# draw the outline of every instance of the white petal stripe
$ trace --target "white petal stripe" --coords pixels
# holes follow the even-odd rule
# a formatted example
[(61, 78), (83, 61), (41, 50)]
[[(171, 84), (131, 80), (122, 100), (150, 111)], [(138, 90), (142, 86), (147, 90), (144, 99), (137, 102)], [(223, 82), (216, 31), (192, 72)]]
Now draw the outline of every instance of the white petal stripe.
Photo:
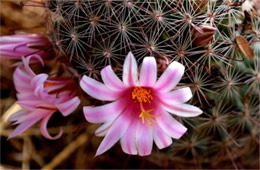
[(173, 62), (172, 62), (164, 72), (156, 83), (154, 88), (160, 91), (166, 92), (171, 90), (178, 84), (182, 77), (184, 73), (184, 69), (185, 69), (183, 65), (175, 61)]
[(173, 137), (171, 138), (179, 139), (187, 130), (187, 128), (185, 127), (175, 119), (168, 113), (162, 110), (161, 113), (162, 113), (161, 116), (157, 117), (156, 118), (156, 122), (157, 120), (158, 124), (160, 127), (167, 135)]
[(162, 107), (167, 111), (175, 115), (182, 117), (194, 117), (199, 115), (203, 113), (203, 111), (199, 109), (199, 108), (189, 104), (184, 104), (178, 103), (168, 100), (164, 100), (162, 104)]
[(137, 81), (138, 81), (137, 64), (135, 58), (131, 52), (129, 52), (124, 62), (123, 69), (123, 80), (124, 84), (128, 86), (132, 86), (136, 85)]
[(119, 116), (111, 126), (108, 131), (105, 137), (101, 143), (97, 151), (96, 156), (101, 154), (105, 152), (113, 146), (124, 134), (129, 126), (130, 121), (128, 113), (125, 113), (128, 112), (129, 112), (129, 110), (127, 111)]
[(124, 90), (125, 88), (123, 83), (117, 76), (112, 69), (111, 66), (106, 66), (108, 67), (103, 68), (101, 72), (102, 79), (107, 87), (108, 87), (115, 90)]
[(158, 92), (160, 93), (156, 96), (162, 100), (167, 100), (170, 105), (171, 101), (175, 102), (176, 103), (184, 103), (191, 99), (192, 95), (192, 93), (189, 87), (184, 87), (186, 88), (183, 88), (176, 90), (168, 92)]
[(155, 83), (157, 78), (157, 67), (156, 62), (154, 57), (145, 57), (143, 61), (140, 73), (140, 77), (139, 82), (141, 86), (145, 86), (150, 87), (154, 86)]

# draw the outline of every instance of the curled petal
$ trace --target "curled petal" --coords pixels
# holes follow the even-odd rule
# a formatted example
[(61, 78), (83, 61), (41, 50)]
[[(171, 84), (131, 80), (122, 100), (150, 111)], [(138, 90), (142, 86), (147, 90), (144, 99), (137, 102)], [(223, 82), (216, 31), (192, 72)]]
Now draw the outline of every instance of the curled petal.
[(126, 100), (119, 100), (102, 106), (93, 107), (91, 106), (85, 106), (83, 109), (84, 114), (87, 121), (94, 123), (102, 123), (108, 121), (112, 121), (117, 118), (120, 114), (125, 108), (127, 104)]
[(110, 89), (103, 84), (87, 76), (83, 76), (83, 77), (80, 82), (80, 85), (83, 90), (89, 95), (94, 98), (104, 101), (111, 101), (115, 100), (121, 96), (122, 94), (122, 92), (120, 91), (115, 91), (111, 89)]
[[(129, 125), (130, 122), (129, 115), (127, 115), (132, 113), (132, 108), (130, 112), (130, 110), (125, 111), (125, 113), (121, 114), (114, 122), (109, 129), (105, 137), (101, 143), (97, 151), (96, 156), (97, 156), (105, 152), (109, 149), (123, 136), (127, 129)], [(126, 113), (127, 112), (129, 113)]]
[(182, 117), (194, 117), (199, 115), (202, 114), (202, 110), (199, 109), (199, 108), (189, 104), (183, 104), (174, 102), (170, 100), (163, 100), (162, 103), (163, 108), (167, 111), (175, 115)]
[(37, 59), (38, 60), (39, 60), (43, 67), (44, 65), (44, 63), (41, 57), (42, 56), (36, 55), (32, 55), (27, 57), (25, 58), (26, 57), (22, 57), (23, 65), (24, 63), (24, 68), (28, 74), (32, 75), (30, 76), (34, 76), (36, 75), (30, 67), (29, 64), (30, 64), (30, 60), (33, 58)]
[(111, 66), (106, 66), (108, 67), (103, 68), (101, 72), (102, 79), (107, 87), (108, 87), (114, 90), (124, 90), (125, 88), (124, 84), (122, 82), (117, 76), (112, 69)]
[(144, 86), (151, 87), (155, 84), (157, 77), (157, 67), (156, 62), (154, 57), (145, 57), (143, 61), (140, 73), (140, 78), (139, 82), (141, 86)]
[(160, 128), (169, 136), (173, 138), (178, 139), (187, 131), (187, 128), (185, 127), (175, 119), (168, 113), (164, 111), (164, 112), (162, 111), (160, 116), (156, 117), (156, 121), (157, 121)]
[(73, 112), (78, 106), (80, 103), (80, 99), (77, 97), (75, 97), (65, 102), (60, 104), (56, 104), (56, 106), (60, 112), (61, 112), (63, 116), (67, 116)]
[(167, 147), (171, 145), (172, 144), (172, 140), (171, 137), (166, 134), (158, 125), (154, 125), (153, 128), (153, 136), (155, 143), (159, 149), (162, 149)]
[(182, 77), (184, 73), (184, 69), (185, 69), (183, 65), (175, 61), (171, 63), (161, 76), (155, 85), (155, 89), (159, 90), (160, 91), (166, 92), (171, 90), (178, 84)]
[(123, 80), (124, 84), (126, 84), (128, 86), (132, 86), (137, 84), (138, 77), (137, 68), (137, 64), (135, 58), (131, 52), (129, 52), (124, 62), (123, 69)]
[(121, 145), (123, 151), (128, 154), (135, 155), (137, 154), (136, 140), (136, 126), (134, 122), (132, 122), (125, 133), (122, 137), (120, 141)]
[(192, 93), (189, 87), (184, 87), (186, 88), (183, 88), (176, 90), (168, 92), (164, 92), (158, 93), (160, 94), (156, 96), (162, 100), (167, 100), (169, 104), (172, 101), (176, 103), (184, 103), (191, 99), (192, 95)]
[(17, 126), (13, 132), (8, 136), (8, 139), (10, 139), (20, 134), (29, 128), (41, 119), (41, 117), (35, 117), (33, 118), (23, 122)]
[(49, 132), (48, 134), (47, 126), (48, 122), (51, 117), (53, 113), (51, 113), (47, 115), (41, 122), (40, 128), (42, 135), (46, 138), (51, 140), (55, 140), (61, 137), (63, 133), (63, 129), (62, 131), (61, 127), (59, 133), (55, 136), (54, 137), (50, 136)]
[(144, 124), (140, 121), (142, 120), (138, 120), (137, 126), (136, 137), (136, 145), (138, 150), (138, 154), (141, 156), (146, 156), (151, 154), (153, 142), (152, 129), (146, 124)]
[(40, 98), (41, 99), (49, 98), (48, 97), (49, 95), (48, 94), (44, 88), (42, 84), (42, 86), (35, 87), (37, 88), (34, 90), (34, 95)]

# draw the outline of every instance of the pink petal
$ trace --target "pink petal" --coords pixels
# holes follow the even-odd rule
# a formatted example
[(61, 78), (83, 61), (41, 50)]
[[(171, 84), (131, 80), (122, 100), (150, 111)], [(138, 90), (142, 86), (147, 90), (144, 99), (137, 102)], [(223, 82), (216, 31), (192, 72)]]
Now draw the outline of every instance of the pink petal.
[(31, 99), (27, 100), (17, 100), (19, 101), (15, 102), (24, 108), (28, 110), (33, 110), (38, 107), (42, 107), (41, 108), (45, 107), (45, 108), (57, 110), (55, 106), (54, 104), (53, 106), (53, 104), (40, 99)]
[[(16, 103), (23, 107), (25, 109), (29, 110), (33, 110), (38, 106), (44, 104), (42, 103), (46, 103), (44, 101), (40, 99), (36, 99), (32, 100), (33, 99), (30, 99), (26, 100), (18, 100)], [(49, 105), (50, 107), (53, 105)]]
[(27, 114), (28, 113), (23, 110), (19, 110), (21, 111), (18, 111), (11, 115), (8, 119), (8, 120), (12, 122), (15, 121), (19, 120), (20, 118)]
[(171, 100), (172, 101), (176, 103), (184, 103), (188, 101), (192, 97), (192, 93), (189, 87), (184, 87), (186, 88), (183, 88), (176, 90), (168, 92), (162, 92), (157, 95), (157, 97), (161, 99), (162, 100), (167, 100), (169, 104), (170, 102), (171, 104)]
[(103, 80), (105, 85), (110, 88), (114, 90), (124, 90), (125, 88), (124, 84), (122, 82), (114, 72), (111, 67), (112, 66), (106, 66), (108, 67), (103, 68), (101, 72), (102, 80)]
[(150, 87), (154, 86), (155, 83), (157, 78), (157, 67), (156, 62), (154, 57), (145, 57), (143, 61), (140, 73), (140, 77), (139, 82), (141, 87), (142, 86)]
[(142, 123), (140, 119), (136, 121), (137, 125), (136, 134), (136, 144), (139, 156), (146, 156), (151, 154), (153, 142), (153, 137), (152, 133), (153, 133), (152, 129), (145, 123), (145, 124)]
[(132, 155), (136, 155), (137, 153), (136, 140), (136, 124), (135, 124), (132, 122), (125, 133), (122, 137), (120, 141), (122, 149), (125, 153)]
[(131, 52), (129, 52), (124, 62), (123, 69), (123, 80), (124, 84), (128, 86), (132, 86), (136, 85), (138, 80), (137, 65), (135, 58)]
[(31, 92), (33, 90), (31, 86), (30, 87), (30, 82), (32, 78), (33, 77), (29, 75), (25, 72), (19, 68), (17, 68), (14, 73), (13, 78), (14, 83), (15, 87), (18, 92)]
[(17, 126), (13, 132), (8, 136), (8, 139), (10, 139), (20, 134), (29, 128), (41, 119), (41, 117), (35, 117), (31, 119), (24, 122)]
[(3, 45), (1, 44), (16, 43), (36, 43), (45, 45), (50, 44), (50, 43), (47, 38), (41, 35), (37, 34), (22, 34), (20, 35), (13, 35), (1, 36), (0, 39), (0, 44)]
[(39, 74), (34, 77), (33, 78), (31, 81), (31, 85), (34, 89), (38, 87), (39, 86), (43, 86), (44, 82), (47, 80), (48, 76), (47, 74), (41, 73), (43, 74)]
[(78, 106), (80, 103), (80, 99), (77, 97), (75, 97), (66, 102), (60, 104), (56, 104), (56, 106), (60, 112), (61, 112), (63, 116), (67, 116), (73, 112)]
[(110, 122), (106, 122), (103, 124), (95, 131), (95, 135), (100, 137), (105, 136), (107, 132), (113, 123), (115, 121), (108, 121)]
[(61, 137), (63, 133), (63, 131), (60, 127), (60, 129), (59, 133), (55, 136), (54, 137), (50, 136), (49, 132), (48, 134), (47, 126), (48, 122), (51, 117), (53, 113), (49, 113), (41, 122), (40, 128), (42, 135), (46, 138), (51, 140), (55, 140)]
[(115, 100), (121, 96), (122, 94), (122, 92), (120, 91), (115, 91), (111, 89), (110, 89), (103, 84), (87, 76), (83, 76), (83, 77), (80, 82), (80, 85), (81, 87), (87, 94), (96, 99), (104, 101), (111, 101)]
[(21, 93), (18, 93), (16, 94), (18, 101), (21, 100), (37, 100), (40, 98), (36, 96), (35, 96), (33, 92), (25, 92)]
[(25, 71), (18, 67), (18, 69), (17, 67), (14, 73), (14, 80), (16, 78), (22, 81), (23, 82), (30, 82), (33, 77), (33, 76), (30, 75), (25, 72)]
[(182, 77), (184, 73), (184, 69), (185, 69), (183, 65), (175, 61), (171, 63), (161, 76), (155, 85), (155, 89), (157, 89), (161, 91), (166, 92), (171, 90), (178, 84)]
[(132, 113), (132, 109), (130, 107), (130, 111), (129, 109), (127, 110), (119, 116), (111, 126), (108, 131), (105, 137), (101, 143), (97, 151), (96, 156), (97, 156), (105, 152), (113, 146), (124, 134), (129, 126), (131, 119), (131, 118), (130, 114)]
[(48, 76), (47, 74), (40, 74), (36, 75), (33, 79), (32, 78), (31, 85), (34, 89), (34, 95), (45, 100), (45, 98), (49, 96), (47, 93), (47, 92), (44, 88), (44, 82), (47, 80)]
[(4, 44), (0, 46), (0, 55), (1, 59), (21, 59), (21, 57), (32, 53), (33, 52), (37, 50), (34, 50), (27, 48), (24, 44), (20, 43), (15, 43), (13, 44)]
[(168, 113), (164, 111), (160, 111), (161, 115), (158, 117), (156, 117), (156, 120), (160, 128), (169, 136), (173, 138), (178, 139), (187, 131), (187, 128), (185, 127), (175, 119)]
[(19, 124), (23, 122), (26, 122), (28, 120), (33, 119), (38, 117), (41, 118), (45, 116), (51, 112), (52, 113), (53, 111), (42, 109), (34, 109), (33, 111), (29, 112), (26, 113), (28, 114), (23, 114), (25, 115), (19, 117), (19, 119), (13, 124)]
[(172, 140), (171, 137), (170, 137), (157, 125), (153, 125), (153, 136), (155, 143), (159, 149), (162, 149), (167, 147), (171, 145), (172, 144)]
[(40, 98), (45, 100), (46, 97), (47, 99), (49, 95), (48, 94), (44, 88), (43, 84), (35, 88), (34, 93), (34, 95)]
[(21, 56), (26, 56), (31, 54), (34, 53), (41, 55), (42, 57), (48, 55), (48, 52), (42, 50), (38, 52), (37, 53), (38, 49), (32, 48), (29, 47), (35, 46), (39, 47), (40, 46), (45, 47), (50, 46), (50, 43), (47, 38), (40, 35), (21, 35), (23, 36), (15, 35), (11, 35), (13, 36), (7, 35), (9, 36), (1, 36), (0, 39), (0, 45), (1, 43), (0, 50), (0, 54), (1, 52), (0, 58), (13, 59), (20, 59), (23, 57)]
[(100, 106), (95, 107), (89, 106), (85, 106), (83, 109), (83, 110), (86, 120), (92, 123), (101, 123), (109, 121), (112, 121), (118, 117), (118, 115), (120, 115), (125, 108), (128, 103), (126, 100), (122, 100), (122, 99), (111, 103)]
[(202, 114), (202, 110), (199, 109), (199, 108), (189, 104), (183, 104), (175, 102), (171, 100), (167, 100), (165, 99), (163, 100), (162, 101), (162, 105), (165, 110), (175, 115), (182, 117), (194, 117), (199, 115)]
[(1, 46), (3, 44), (13, 43), (17, 43), (26, 42), (31, 40), (31, 38), (27, 38), (30, 36), (13, 35), (9, 36), (11, 35), (7, 36), (1, 36), (0, 38), (0, 42)]

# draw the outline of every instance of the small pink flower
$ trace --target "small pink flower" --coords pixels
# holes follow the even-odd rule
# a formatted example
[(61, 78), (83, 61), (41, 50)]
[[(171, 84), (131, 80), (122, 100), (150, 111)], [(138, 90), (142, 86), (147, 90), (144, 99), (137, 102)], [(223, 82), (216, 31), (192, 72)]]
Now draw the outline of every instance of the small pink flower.
[(67, 86), (70, 85), (71, 80), (65, 79), (54, 79), (48, 78), (48, 75), (43, 73), (37, 75), (33, 72), (29, 66), (30, 61), (32, 58), (37, 59), (43, 64), (41, 57), (37, 55), (33, 55), (23, 59), (24, 66), (17, 67), (15, 71), (13, 76), (15, 87), (18, 93), (17, 96), (18, 100), (17, 103), (24, 109), (11, 116), (9, 120), (14, 122), (14, 124), (19, 124), (15, 130), (9, 135), (9, 138), (15, 137), (23, 132), (36, 123), (42, 119), (40, 127), (43, 136), (49, 139), (55, 139), (59, 138), (62, 134), (62, 128), (58, 135), (54, 137), (50, 136), (47, 130), (47, 124), (52, 115), (57, 111), (60, 111), (63, 116), (67, 116), (73, 112), (78, 106), (80, 102), (79, 98), (75, 96), (75, 92), (70, 90), (66, 90)]
[(44, 36), (36, 34), (32, 34), (26, 35), (27, 34), (23, 35), (17, 35), (1, 36), (0, 39), (0, 59), (20, 59), (24, 56), (28, 56), (34, 54), (40, 55), (42, 57), (46, 57), (48, 54), (47, 50), (51, 45), (51, 44), (48, 39)]
[(184, 66), (177, 62), (172, 62), (157, 81), (157, 65), (154, 57), (148, 57), (144, 58), (139, 75), (135, 58), (130, 51), (125, 60), (123, 68), (123, 82), (118, 78), (110, 66), (105, 67), (101, 72), (101, 74), (104, 84), (97, 81), (87, 76), (83, 77), (80, 83), (82, 89), (91, 96), (99, 100), (106, 101), (113, 101), (111, 103), (96, 107), (88, 106), (84, 106), (84, 113), (85, 117), (89, 122), (96, 123), (104, 123), (96, 131), (96, 136), (105, 136), (97, 151), (96, 155), (100, 155), (109, 149), (120, 139), (121, 146), (124, 152), (129, 154), (145, 156), (151, 153), (153, 142), (161, 149), (171, 145), (173, 138), (178, 139), (186, 132), (186, 128), (169, 114), (170, 113), (178, 116), (187, 117), (192, 117), (200, 115), (202, 111), (196, 107), (185, 103), (192, 97), (191, 89), (187, 87), (172, 91), (181, 79), (184, 73)]

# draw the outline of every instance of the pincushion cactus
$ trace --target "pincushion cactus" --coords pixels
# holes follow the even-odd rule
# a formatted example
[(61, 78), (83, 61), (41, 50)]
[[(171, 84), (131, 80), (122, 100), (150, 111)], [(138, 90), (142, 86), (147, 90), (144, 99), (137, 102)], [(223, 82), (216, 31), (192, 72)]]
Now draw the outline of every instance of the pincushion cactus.
[[(207, 159), (223, 161), (229, 160), (235, 164), (236, 160), (233, 156), (239, 154), (240, 147), (246, 147), (245, 136), (252, 136), (253, 132), (259, 125), (257, 116), (260, 112), (256, 104), (249, 103), (259, 99), (259, 54), (253, 46), (259, 41), (259, 22), (253, 8), (249, 9), (252, 13), (248, 16), (248, 12), (242, 10), (243, 1), (224, 1), (212, 0), (202, 1), (198, 0), (182, 1), (178, 0), (136, 1), (123, 0), (105, 1), (86, 1), (77, 0), (73, 1), (47, 1), (50, 19), (49, 35), (61, 57), (66, 57), (72, 66), (81, 74), (90, 69), (89, 63), (92, 63), (92, 69), (100, 70), (107, 65), (112, 65), (120, 70), (126, 55), (130, 50), (135, 55), (139, 64), (145, 56), (154, 56), (159, 66), (166, 60), (168, 65), (173, 61), (179, 61), (186, 66), (185, 75), (181, 81), (183, 86), (190, 86), (195, 96), (190, 103), (195, 104), (203, 109), (204, 114), (191, 120), (181, 119), (189, 128), (189, 133), (166, 153), (176, 157), (178, 151), (182, 150), (186, 155), (178, 155), (179, 159), (191, 158), (197, 160), (200, 165)], [(220, 154), (228, 155), (226, 159), (213, 159)], [(253, 105), (251, 112), (245, 110), (248, 105)], [(232, 142), (226, 145), (218, 145), (226, 141)], [(241, 120), (241, 114), (246, 116), (246, 120)], [(240, 35), (245, 41), (238, 40)], [(257, 157), (256, 151), (251, 152)], [(98, 75), (92, 77), (98, 80)], [(254, 54), (247, 54), (251, 50)], [(242, 155), (239, 160), (244, 160)], [(255, 145), (260, 146), (256, 141)]]
[[(91, 96), (100, 100), (105, 100), (112, 96), (104, 96), (100, 98), (87, 88), (88, 81), (96, 82), (103, 78), (102, 69), (113, 69), (117, 76), (125, 78), (121, 74), (126, 55), (131, 51), (137, 60), (137, 67), (141, 67), (141, 63), (148, 56), (154, 57), (157, 63), (158, 77), (169, 66), (176, 61), (185, 66), (184, 74), (179, 85), (174, 90), (184, 87), (190, 87), (194, 97), (188, 103), (203, 109), (203, 114), (193, 118), (176, 118), (189, 130), (180, 140), (175, 140), (169, 148), (161, 151), (163, 157), (168, 161), (175, 161), (179, 163), (169, 167), (182, 168), (192, 167), (205, 168), (223, 167), (230, 162), (234, 168), (259, 168), (259, 97), (260, 77), (259, 68), (260, 48), (259, 12), (255, 6), (258, 1), (220, 0), (147, 0), (142, 1), (126, 0), (48, 0), (45, 5), (46, 9), (47, 36), (52, 43), (56, 59), (64, 64), (68, 70), (73, 70), (80, 80), (82, 89)], [(91, 113), (92, 106), (84, 110), (86, 119), (95, 123), (104, 121), (95, 121), (88, 117)], [(151, 161), (156, 158), (156, 153), (146, 158)], [(92, 104), (89, 96), (83, 96), (82, 101), (87, 100)], [(146, 76), (153, 76), (152, 72)]]

